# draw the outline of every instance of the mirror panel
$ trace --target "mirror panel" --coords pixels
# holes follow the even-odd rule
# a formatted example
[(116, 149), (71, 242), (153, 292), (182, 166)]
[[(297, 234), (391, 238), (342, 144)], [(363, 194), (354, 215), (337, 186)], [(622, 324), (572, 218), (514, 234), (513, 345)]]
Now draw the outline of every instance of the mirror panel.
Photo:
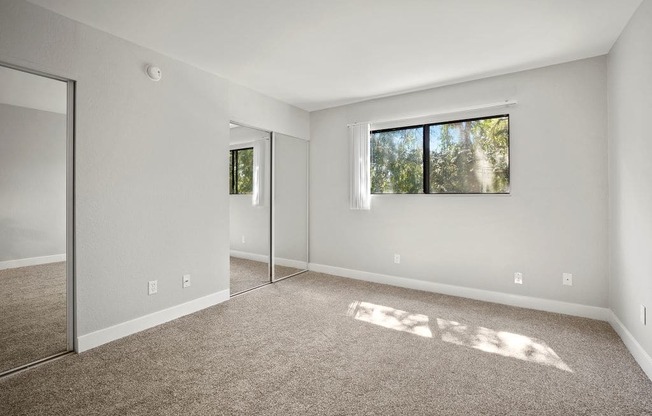
[(273, 250), (274, 268), (273, 272), (274, 280), (279, 280), (307, 270), (308, 264), (308, 141), (281, 134), (275, 133), (273, 145), (274, 181), (273, 224)]
[(67, 172), (67, 124), (68, 86), (66, 82), (0, 66), (0, 245), (0, 374), (68, 350), (67, 258)]
[(270, 283), (270, 202), (271, 164), (268, 162), (270, 158), (270, 132), (231, 124), (229, 158), (230, 220), (230, 291), (232, 295)]

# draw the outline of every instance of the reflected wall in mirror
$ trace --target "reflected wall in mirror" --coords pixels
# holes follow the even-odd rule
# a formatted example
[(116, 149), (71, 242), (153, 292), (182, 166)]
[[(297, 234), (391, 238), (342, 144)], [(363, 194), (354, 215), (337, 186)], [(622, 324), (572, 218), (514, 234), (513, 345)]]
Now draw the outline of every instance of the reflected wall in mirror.
[(230, 237), (230, 291), (232, 295), (270, 283), (270, 196), (271, 170), (270, 157), (270, 132), (268, 132), (231, 123), (229, 159)]
[(274, 281), (308, 270), (308, 151), (309, 142), (301, 139), (281, 134), (275, 133), (273, 145), (274, 175), (273, 190), (274, 194), (273, 207), (273, 237)]
[(67, 106), (68, 86), (66, 82), (0, 66), (0, 319), (0, 374), (68, 350), (68, 318), (67, 291), (68, 279), (66, 262), (67, 234)]

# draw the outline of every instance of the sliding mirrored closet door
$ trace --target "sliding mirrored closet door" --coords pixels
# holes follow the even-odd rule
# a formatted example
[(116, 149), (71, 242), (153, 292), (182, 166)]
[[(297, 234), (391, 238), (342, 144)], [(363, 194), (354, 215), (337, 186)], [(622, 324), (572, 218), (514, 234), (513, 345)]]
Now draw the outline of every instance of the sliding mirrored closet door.
[(74, 88), (72, 83), (11, 68), (0, 66), (0, 342), (0, 374), (7, 373), (72, 349), (72, 288), (71, 248), (72, 244), (72, 116), (70, 111)]
[(230, 128), (229, 165), (230, 231), (230, 294), (234, 295), (270, 283), (270, 184), (271, 180), (270, 147), (270, 132), (247, 127), (231, 123)]
[(272, 233), (273, 251), (273, 282), (289, 277), (307, 270), (308, 266), (308, 170), (309, 142), (304, 140), (274, 132), (273, 147), (273, 209), (272, 213), (273, 221)]

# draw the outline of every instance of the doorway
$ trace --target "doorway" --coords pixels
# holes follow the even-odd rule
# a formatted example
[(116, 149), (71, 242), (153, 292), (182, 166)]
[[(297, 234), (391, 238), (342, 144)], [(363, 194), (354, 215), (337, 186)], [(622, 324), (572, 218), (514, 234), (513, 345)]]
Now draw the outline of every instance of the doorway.
[(0, 319), (0, 377), (74, 350), (73, 337), (73, 246), (73, 186), (74, 82), (63, 78), (0, 64), (0, 201)]

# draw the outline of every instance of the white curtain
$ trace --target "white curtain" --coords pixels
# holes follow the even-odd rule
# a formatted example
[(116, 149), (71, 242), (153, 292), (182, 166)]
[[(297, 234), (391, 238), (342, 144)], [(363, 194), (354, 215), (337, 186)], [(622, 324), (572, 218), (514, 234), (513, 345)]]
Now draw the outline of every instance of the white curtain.
[(263, 193), (265, 177), (264, 176), (265, 140), (255, 141), (253, 145), (253, 172), (252, 195), (252, 206), (261, 206), (264, 204)]
[(370, 181), (370, 125), (362, 123), (360, 124), (349, 125), (350, 157), (350, 209), (357, 210), (369, 210), (371, 206)]

